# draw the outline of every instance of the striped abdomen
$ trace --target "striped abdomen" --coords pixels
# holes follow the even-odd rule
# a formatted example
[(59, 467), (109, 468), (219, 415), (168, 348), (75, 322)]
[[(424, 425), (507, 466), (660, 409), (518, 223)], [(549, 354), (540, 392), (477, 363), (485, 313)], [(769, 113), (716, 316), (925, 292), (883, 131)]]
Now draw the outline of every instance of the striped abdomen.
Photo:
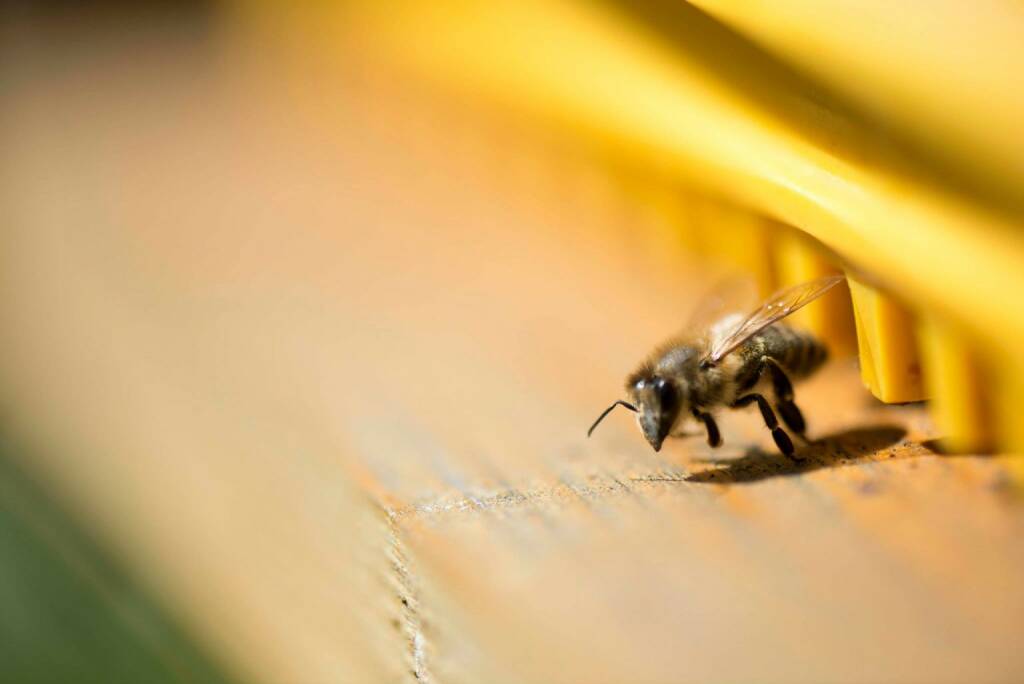
[(805, 332), (796, 330), (782, 323), (775, 323), (756, 334), (741, 345), (735, 352), (742, 360), (735, 380), (741, 389), (752, 387), (759, 379), (761, 357), (766, 356), (774, 358), (793, 380), (808, 376), (820, 367), (827, 358), (827, 351), (823, 344), (810, 334)]

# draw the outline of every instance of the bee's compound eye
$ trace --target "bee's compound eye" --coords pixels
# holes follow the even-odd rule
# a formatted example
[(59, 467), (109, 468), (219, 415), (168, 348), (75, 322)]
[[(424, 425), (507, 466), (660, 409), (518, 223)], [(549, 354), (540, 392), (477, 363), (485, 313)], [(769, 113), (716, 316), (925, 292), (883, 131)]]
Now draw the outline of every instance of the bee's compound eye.
[(636, 382), (634, 386), (636, 390), (642, 390), (646, 385), (646, 381), (642, 379)]
[(662, 406), (666, 407), (674, 404), (676, 400), (676, 391), (674, 385), (663, 378), (658, 378), (654, 384), (655, 391)]

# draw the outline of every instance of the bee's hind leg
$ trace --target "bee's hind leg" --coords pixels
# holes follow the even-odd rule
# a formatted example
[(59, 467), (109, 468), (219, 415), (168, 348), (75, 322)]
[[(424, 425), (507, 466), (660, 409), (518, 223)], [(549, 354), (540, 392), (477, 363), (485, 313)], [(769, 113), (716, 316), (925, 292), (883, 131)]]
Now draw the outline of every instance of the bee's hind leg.
[(771, 375), (776, 401), (776, 407), (783, 421), (788, 428), (805, 440), (806, 423), (801, 411), (795, 403), (792, 384), (785, 372), (775, 360), (766, 356), (762, 362)]
[(714, 417), (710, 413), (703, 412), (698, 409), (693, 408), (693, 415), (704, 423), (707, 433), (707, 443), (713, 448), (720, 446), (722, 442), (720, 432)]
[(752, 403), (757, 403), (765, 423), (767, 427), (771, 430), (772, 436), (779, 450), (787, 457), (793, 457), (795, 451), (792, 441), (784, 430), (778, 425), (778, 421), (771, 407), (762, 394), (749, 394), (738, 399), (732, 404), (732, 408), (743, 408)]
[(790, 401), (778, 401), (776, 407), (786, 426), (806, 442), (806, 437), (805, 433), (806, 427), (804, 419), (800, 410), (794, 402)]

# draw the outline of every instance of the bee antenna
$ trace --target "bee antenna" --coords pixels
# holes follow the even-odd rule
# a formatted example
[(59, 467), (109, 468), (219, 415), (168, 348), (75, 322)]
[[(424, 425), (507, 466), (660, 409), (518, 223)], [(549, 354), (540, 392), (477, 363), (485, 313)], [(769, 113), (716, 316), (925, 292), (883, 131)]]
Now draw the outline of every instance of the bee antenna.
[(633, 412), (637, 412), (638, 410), (634, 405), (622, 400), (618, 400), (603, 411), (590, 428), (587, 433), (588, 439), (596, 427), (616, 406), (622, 406)]

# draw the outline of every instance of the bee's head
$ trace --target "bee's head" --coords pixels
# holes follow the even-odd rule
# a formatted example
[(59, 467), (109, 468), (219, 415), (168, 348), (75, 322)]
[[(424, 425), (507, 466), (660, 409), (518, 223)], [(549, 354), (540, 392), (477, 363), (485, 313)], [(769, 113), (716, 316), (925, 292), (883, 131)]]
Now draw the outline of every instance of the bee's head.
[(589, 437), (600, 422), (618, 405), (637, 413), (637, 420), (643, 434), (655, 451), (659, 450), (679, 418), (687, 408), (688, 400), (687, 386), (679, 381), (642, 369), (630, 377), (627, 381), (626, 389), (633, 403), (621, 400), (617, 400), (603, 412), (591, 426), (587, 433)]
[(637, 408), (637, 419), (644, 436), (655, 451), (659, 451), (681, 413), (685, 409), (686, 399), (686, 389), (672, 379), (652, 374), (631, 377), (627, 387)]

